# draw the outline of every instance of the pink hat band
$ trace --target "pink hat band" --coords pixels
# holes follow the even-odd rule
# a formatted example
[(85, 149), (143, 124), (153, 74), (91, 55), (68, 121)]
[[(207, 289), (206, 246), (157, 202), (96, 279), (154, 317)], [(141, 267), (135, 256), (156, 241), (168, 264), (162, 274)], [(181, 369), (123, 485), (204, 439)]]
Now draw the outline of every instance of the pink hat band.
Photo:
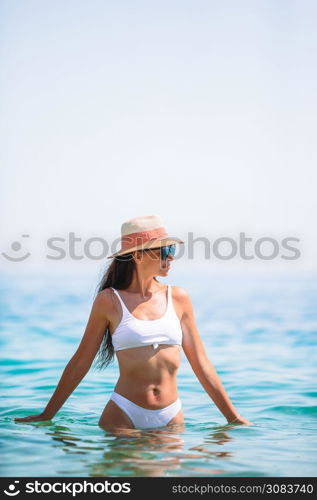
[(126, 221), (121, 225), (121, 249), (106, 258), (112, 258), (136, 251), (137, 250), (143, 250), (149, 248), (154, 248), (177, 243), (185, 243), (181, 239), (171, 236), (164, 227), (164, 223), (161, 217), (157, 215), (147, 215), (133, 218)]
[(140, 244), (143, 244), (154, 239), (168, 237), (168, 235), (163, 227), (159, 227), (151, 230), (137, 232), (126, 235), (121, 238), (121, 248), (124, 249), (133, 247)]

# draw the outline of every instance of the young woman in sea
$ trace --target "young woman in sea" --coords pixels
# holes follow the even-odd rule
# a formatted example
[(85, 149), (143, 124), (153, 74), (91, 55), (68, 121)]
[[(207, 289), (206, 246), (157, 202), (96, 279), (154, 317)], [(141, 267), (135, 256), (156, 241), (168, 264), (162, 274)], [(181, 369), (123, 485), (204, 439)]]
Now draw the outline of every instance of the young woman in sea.
[(97, 367), (104, 368), (111, 362), (116, 354), (119, 367), (119, 378), (98, 422), (102, 429), (112, 431), (118, 430), (160, 428), (177, 424), (184, 424), (184, 414), (178, 392), (176, 377), (180, 362), (182, 348), (196, 376), (204, 389), (230, 424), (252, 424), (247, 419), (241, 416), (231, 402), (213, 366), (208, 358), (196, 325), (193, 307), (189, 294), (183, 287), (160, 284), (157, 278), (167, 276), (175, 254), (176, 244), (184, 244), (182, 240), (169, 235), (160, 216), (154, 215), (132, 218), (121, 225), (121, 249), (109, 257), (113, 259), (100, 282), (83, 337), (74, 355), (68, 363), (52, 396), (42, 413), (21, 418), (14, 418), (17, 423), (52, 419), (88, 372), (97, 354)]

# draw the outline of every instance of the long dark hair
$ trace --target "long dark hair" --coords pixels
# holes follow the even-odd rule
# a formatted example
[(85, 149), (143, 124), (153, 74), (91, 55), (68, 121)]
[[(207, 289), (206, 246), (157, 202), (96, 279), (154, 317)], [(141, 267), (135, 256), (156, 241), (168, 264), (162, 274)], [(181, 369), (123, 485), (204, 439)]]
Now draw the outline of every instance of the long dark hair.
[[(115, 257), (110, 263), (111, 264), (107, 267), (96, 288), (95, 297), (103, 290), (110, 287), (121, 290), (128, 288), (132, 280), (135, 269), (135, 262), (132, 253), (129, 253), (124, 255)], [(110, 333), (108, 328), (106, 328), (99, 350), (94, 361), (93, 368), (101, 370), (113, 362), (114, 356), (114, 350)], [(157, 277), (153, 278), (158, 282)]]

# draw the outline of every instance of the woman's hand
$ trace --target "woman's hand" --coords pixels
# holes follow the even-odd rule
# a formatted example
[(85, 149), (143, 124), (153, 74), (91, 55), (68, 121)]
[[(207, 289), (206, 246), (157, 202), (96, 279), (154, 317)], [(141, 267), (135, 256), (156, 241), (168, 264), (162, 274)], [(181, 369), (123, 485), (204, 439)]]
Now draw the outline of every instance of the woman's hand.
[(37, 414), (25, 417), (18, 418), (14, 418), (15, 421), (18, 422), (25, 422), (40, 421), (51, 420), (50, 418), (43, 413), (39, 413), (41, 414)]
[(228, 420), (228, 424), (244, 424), (250, 425), (254, 424), (243, 417), (239, 415), (234, 419), (232, 420)]

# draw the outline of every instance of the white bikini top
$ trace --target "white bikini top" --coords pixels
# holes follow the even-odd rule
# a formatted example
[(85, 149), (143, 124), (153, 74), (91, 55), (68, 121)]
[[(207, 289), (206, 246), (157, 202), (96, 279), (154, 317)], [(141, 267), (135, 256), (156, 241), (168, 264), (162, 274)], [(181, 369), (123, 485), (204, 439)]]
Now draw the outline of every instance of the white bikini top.
[(117, 290), (111, 287), (114, 292), (117, 296), (122, 306), (122, 319), (112, 335), (112, 343), (115, 351), (152, 344), (154, 350), (160, 344), (182, 345), (182, 330), (180, 321), (173, 306), (171, 291), (171, 286), (168, 284), (168, 290), (167, 307), (164, 315), (157, 319), (153, 320), (142, 320), (133, 316), (126, 307)]

